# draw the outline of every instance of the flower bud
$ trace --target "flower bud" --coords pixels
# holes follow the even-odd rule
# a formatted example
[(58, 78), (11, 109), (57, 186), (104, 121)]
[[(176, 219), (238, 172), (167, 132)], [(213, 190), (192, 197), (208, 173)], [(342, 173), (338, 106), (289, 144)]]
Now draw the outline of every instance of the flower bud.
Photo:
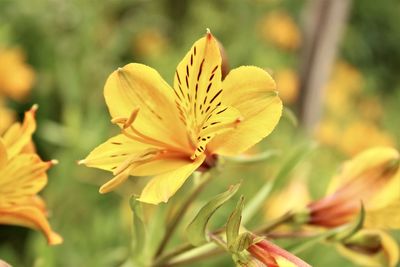
[(366, 151), (358, 155), (353, 159), (345, 164), (343, 169), (338, 176), (333, 179), (327, 196), (308, 205), (309, 215), (310, 213), (308, 224), (326, 227), (336, 227), (350, 222), (359, 211), (360, 201), (364, 204), (366, 212), (383, 208), (397, 200), (400, 196), (399, 188), (400, 184), (400, 175), (399, 168), (400, 162), (398, 152), (392, 148), (384, 147), (378, 147)]
[(357, 264), (361, 266), (369, 267), (378, 266), (385, 266), (392, 267), (397, 266), (399, 259), (399, 249), (395, 240), (389, 235), (386, 232), (378, 230), (365, 229), (360, 231), (337, 246), (340, 254)]

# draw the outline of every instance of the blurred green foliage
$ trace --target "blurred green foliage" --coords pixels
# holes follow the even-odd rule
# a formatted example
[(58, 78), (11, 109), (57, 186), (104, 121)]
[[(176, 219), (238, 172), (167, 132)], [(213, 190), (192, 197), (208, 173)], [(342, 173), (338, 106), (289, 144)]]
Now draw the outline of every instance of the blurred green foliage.
[[(209, 28), (225, 47), (231, 68), (242, 65), (254, 65), (273, 70), (285, 67), (296, 68), (298, 64), (298, 51), (285, 51), (264, 40), (260, 34), (259, 21), (270, 10), (286, 9), (298, 24), (301, 20), (304, 1), (275, 1), (259, 0), (231, 1), (127, 0), (96, 1), (92, 0), (0, 0), (0, 46), (21, 47), (36, 72), (37, 80), (30, 97), (23, 103), (9, 101), (9, 106), (21, 113), (33, 103), (38, 103), (40, 107), (37, 116), (39, 127), (35, 137), (39, 153), (44, 159), (57, 158), (61, 163), (49, 172), (49, 183), (44, 193), (51, 212), (51, 225), (65, 238), (64, 245), (49, 248), (39, 233), (9, 226), (0, 226), (0, 257), (17, 267), (120, 266), (129, 255), (131, 217), (127, 197), (144, 182), (134, 178), (116, 194), (98, 195), (98, 187), (110, 177), (109, 173), (77, 166), (76, 161), (86, 156), (89, 151), (118, 130), (111, 123), (102, 95), (104, 82), (113, 69), (131, 62), (140, 62), (157, 69), (168, 82), (172, 81), (175, 66), (195, 41)], [(400, 88), (398, 72), (400, 65), (398, 18), (399, 2), (395, 0), (376, 2), (375, 0), (354, 1), (347, 31), (342, 46), (342, 56), (361, 69), (367, 78), (367, 85), (375, 95), (385, 91), (386, 109), (385, 123), (399, 141), (399, 118)], [(259, 147), (259, 151), (274, 148), (280, 150), (281, 154), (264, 162), (253, 164), (242, 164), (227, 163), (223, 174), (213, 181), (206, 193), (201, 194), (202, 201), (222, 191), (228, 186), (243, 179), (241, 191), (248, 200), (263, 183), (274, 176), (276, 171), (298, 148), (297, 144), (310, 141), (308, 137), (283, 118), (278, 128)], [(309, 187), (313, 197), (322, 196), (329, 179), (344, 156), (325, 147), (320, 147), (307, 157), (307, 161), (316, 162), (309, 174)], [(354, 266), (328, 245), (322, 245), (299, 255), (315, 266)], [(203, 262), (197, 266), (228, 266), (233, 265), (228, 255)], [(233, 200), (230, 209), (217, 213), (211, 224), (217, 226), (223, 224), (234, 207)], [(261, 210), (250, 223), (250, 227), (266, 219)], [(185, 219), (186, 224), (204, 202), (197, 204)], [(178, 244), (183, 237), (177, 237), (172, 244)], [(183, 189), (171, 202), (178, 201)], [(296, 177), (296, 168), (290, 175)], [(190, 187), (190, 181), (185, 186)]]

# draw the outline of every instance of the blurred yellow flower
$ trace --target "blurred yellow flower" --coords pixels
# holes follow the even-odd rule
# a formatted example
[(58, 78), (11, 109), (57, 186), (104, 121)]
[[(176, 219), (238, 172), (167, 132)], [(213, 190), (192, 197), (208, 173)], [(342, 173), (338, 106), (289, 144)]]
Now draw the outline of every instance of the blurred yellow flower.
[(26, 112), (23, 124), (16, 123), (11, 126), (0, 139), (0, 224), (16, 225), (31, 228), (42, 231), (51, 245), (61, 244), (62, 238), (52, 230), (46, 218), (46, 210), (44, 201), (36, 194), (47, 184), (47, 178), (46, 171), (54, 162), (43, 162), (35, 153), (23, 153), (22, 150), (30, 143), (32, 134), (35, 130), (36, 126), (34, 115), (36, 107), (33, 107), (30, 111)]
[(298, 27), (289, 14), (282, 10), (278, 11), (274, 11), (267, 14), (262, 18), (259, 24), (260, 28), (260, 33), (263, 38), (267, 41), (271, 42), (275, 45), (283, 49), (290, 50), (296, 49), (300, 46), (301, 42), (301, 36)]
[(374, 124), (370, 123), (367, 121), (356, 121), (347, 126), (342, 133), (337, 145), (346, 155), (352, 156), (368, 148), (376, 146), (394, 146), (395, 141), (390, 135), (377, 128)]
[(359, 110), (364, 119), (371, 121), (377, 121), (381, 118), (383, 117), (383, 112), (384, 114), (383, 108), (379, 99), (377, 98), (369, 98), (360, 102), (358, 110)]
[(344, 61), (337, 61), (334, 67), (332, 80), (337, 81), (341, 86), (346, 88), (346, 91), (350, 94), (356, 94), (361, 92), (364, 83), (362, 74), (361, 73), (356, 67)]
[[(359, 154), (349, 161), (345, 163), (339, 174), (332, 179), (328, 191), (327, 196), (308, 205), (309, 215), (309, 224), (327, 227), (335, 227), (350, 222), (359, 212), (361, 201), (364, 205), (367, 214), (374, 211), (381, 210), (396, 203), (400, 203), (400, 155), (395, 149), (388, 147), (376, 147), (367, 150)], [(400, 224), (397, 225), (391, 224), (391, 228), (400, 228)], [(370, 227), (378, 227), (381, 225), (373, 225), (371, 222)], [(392, 220), (389, 215), (386, 220)], [(385, 212), (379, 215), (384, 216)], [(400, 206), (396, 208), (399, 210)]]
[(140, 201), (155, 204), (168, 201), (195, 170), (212, 166), (215, 160), (215, 155), (233, 155), (243, 152), (267, 136), (278, 122), (282, 111), (282, 104), (276, 92), (275, 83), (268, 73), (259, 68), (251, 66), (240, 67), (233, 70), (221, 82), (221, 58), (219, 45), (209, 31), (205, 37), (198, 40), (177, 67), (172, 89), (154, 69), (140, 64), (129, 64), (115, 71), (109, 76), (104, 89), (105, 99), (112, 117), (112, 121), (121, 127), (122, 133), (110, 139), (92, 151), (87, 158), (79, 162), (88, 166), (112, 171), (115, 177), (100, 188), (101, 193), (109, 192), (122, 183), (131, 175), (140, 176), (154, 176), (141, 192)]
[(28, 65), (25, 61), (25, 57), (23, 53), (20, 49), (16, 48), (0, 48), (0, 96), (3, 94), (16, 100), (20, 100), (24, 98), (29, 92), (33, 84), (35, 79), (35, 75), (32, 67)]
[(299, 94), (299, 78), (297, 72), (291, 69), (281, 69), (283, 70), (279, 70), (274, 73), (274, 77), (277, 85), (277, 89), (282, 100), (284, 104), (293, 104), (297, 101)]
[(281, 216), (285, 213), (290, 210), (297, 210), (302, 208), (308, 204), (311, 200), (311, 198), (307, 186), (306, 182), (301, 178), (292, 179), (292, 182), (281, 191), (272, 195), (268, 200), (265, 206), (266, 216), (270, 219), (277, 218)]
[(387, 233), (381, 230), (363, 229), (350, 238), (345, 240), (342, 244), (338, 245), (337, 248), (340, 254), (349, 259), (360, 266), (367, 267), (396, 267), (399, 261), (399, 248), (397, 242)]
[(133, 50), (135, 54), (145, 57), (156, 57), (162, 54), (166, 49), (168, 45), (168, 41), (166, 37), (162, 33), (161, 31), (155, 28), (149, 28), (140, 32), (134, 37), (133, 42)]
[(349, 110), (353, 107), (354, 103), (354, 98), (361, 93), (363, 85), (363, 78), (361, 74), (355, 67), (344, 61), (340, 61), (335, 64), (332, 72), (331, 77), (325, 88), (326, 94), (325, 100), (328, 110), (332, 115), (337, 116), (344, 116), (348, 115)]
[(323, 144), (329, 145), (330, 146), (334, 146), (336, 145), (338, 140), (341, 135), (341, 131), (340, 131), (339, 127), (335, 121), (328, 119), (324, 119), (326, 120), (323, 120), (317, 125), (315, 133), (316, 138)]

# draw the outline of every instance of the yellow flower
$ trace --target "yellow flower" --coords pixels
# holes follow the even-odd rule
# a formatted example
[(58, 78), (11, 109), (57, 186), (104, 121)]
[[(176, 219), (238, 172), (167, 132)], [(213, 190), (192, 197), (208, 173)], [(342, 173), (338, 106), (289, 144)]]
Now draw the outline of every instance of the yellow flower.
[(363, 79), (362, 75), (355, 67), (344, 61), (338, 61), (335, 65), (330, 79), (326, 86), (325, 90), (327, 94), (325, 99), (329, 112), (336, 116), (343, 117), (347, 117), (350, 110), (351, 111), (354, 105), (355, 97), (359, 95), (363, 87)]
[[(338, 146), (346, 155), (352, 156), (364, 150), (374, 146), (394, 146), (394, 139), (388, 134), (377, 128), (374, 124), (367, 121), (355, 121), (346, 127), (342, 133), (340, 140), (338, 140)], [(368, 133), (367, 139), (365, 134)]]
[(25, 57), (21, 50), (16, 48), (8, 49), (4, 49), (0, 48), (0, 95), (3, 94), (17, 100), (20, 100), (26, 96), (31, 88), (33, 84), (35, 77), (32, 67), (25, 63)]
[(293, 179), (288, 186), (281, 191), (272, 195), (267, 202), (265, 206), (266, 216), (270, 219), (277, 218), (281, 216), (289, 210), (298, 210), (302, 208), (309, 203), (311, 199), (306, 183), (305, 179), (302, 177), (295, 177), (298, 179)]
[(299, 79), (297, 74), (294, 70), (290, 69), (284, 69), (277, 71), (274, 75), (274, 76), (277, 86), (278, 91), (283, 103), (288, 104), (293, 104), (297, 101), (299, 93)]
[(35, 105), (31, 110), (25, 113), (25, 118), (23, 124), (16, 123), (11, 126), (0, 139), (0, 224), (7, 224), (27, 227), (42, 231), (47, 238), (49, 244), (53, 245), (61, 243), (62, 239), (57, 233), (53, 232), (46, 218), (46, 210), (44, 201), (36, 194), (47, 184), (47, 178), (46, 171), (54, 162), (43, 162), (35, 153), (22, 153), (23, 149), (30, 143), (32, 134), (35, 130), (36, 126), (34, 115), (36, 108)]
[(338, 137), (340, 136), (340, 130), (336, 122), (332, 120), (327, 119), (323, 119), (319, 124), (316, 129), (315, 135), (318, 140), (323, 144), (325, 144), (330, 146), (334, 146), (336, 145), (338, 141)]
[(281, 48), (289, 50), (297, 49), (300, 45), (301, 41), (301, 37), (300, 32), (297, 26), (291, 17), (284, 11), (275, 11), (267, 14), (260, 22), (260, 29), (262, 37), (268, 41), (270, 41), (274, 44)]
[(196, 169), (212, 164), (216, 155), (233, 155), (243, 152), (264, 138), (272, 131), (279, 120), (282, 110), (282, 104), (275, 90), (275, 83), (268, 73), (258, 67), (244, 66), (233, 70), (221, 82), (221, 56), (217, 41), (209, 31), (205, 37), (198, 40), (179, 64), (175, 73), (173, 89), (168, 85), (154, 69), (140, 64), (129, 64), (117, 70), (110, 75), (105, 85), (104, 92), (105, 99), (114, 123), (120, 125), (122, 133), (110, 139), (92, 151), (87, 158), (79, 162), (88, 166), (112, 171), (115, 177), (100, 188), (101, 193), (109, 192), (126, 180), (129, 175), (140, 176), (154, 176), (141, 192), (140, 201), (155, 204), (167, 201)]
[(157, 29), (150, 28), (144, 30), (139, 33), (135, 37), (133, 41), (133, 48), (134, 52), (141, 56), (145, 56), (146, 57), (150, 56), (155, 57), (161, 55), (166, 49), (168, 45), (168, 41), (166, 37)]
[[(350, 222), (358, 214), (361, 202), (364, 204), (367, 216), (371, 213), (378, 211), (383, 211), (388, 207), (396, 210), (392, 205), (399, 202), (400, 198), (400, 155), (395, 149), (388, 147), (376, 147), (367, 150), (359, 154), (345, 164), (337, 176), (333, 178), (329, 187), (327, 196), (308, 205), (309, 215), (309, 224), (327, 227), (335, 227)], [(389, 224), (393, 228), (400, 228), (400, 223), (396, 224)], [(386, 213), (386, 220), (390, 222), (393, 218)], [(370, 221), (369, 227), (378, 227), (382, 225), (375, 225)], [(385, 216), (383, 212), (378, 215)], [(397, 209), (400, 209), (397, 203)]]
[(345, 240), (343, 243), (337, 246), (339, 253), (360, 266), (369, 267), (395, 267), (399, 261), (399, 248), (397, 243), (390, 235), (383, 231), (370, 229), (363, 229), (350, 238)]
[(371, 121), (377, 121), (383, 117), (384, 111), (381, 102), (379, 98), (375, 97), (376, 98), (369, 98), (362, 101), (359, 104), (358, 110), (360, 110), (360, 112), (365, 119)]

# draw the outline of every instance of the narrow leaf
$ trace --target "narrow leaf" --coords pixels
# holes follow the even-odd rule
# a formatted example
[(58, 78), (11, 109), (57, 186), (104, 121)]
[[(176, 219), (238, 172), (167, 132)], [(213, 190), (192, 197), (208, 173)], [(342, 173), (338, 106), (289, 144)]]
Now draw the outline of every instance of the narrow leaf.
[(346, 226), (344, 230), (333, 236), (330, 240), (337, 241), (344, 241), (348, 238), (350, 237), (363, 228), (363, 226), (365, 218), (365, 210), (363, 205), (361, 202), (361, 206), (360, 211), (355, 221)]
[(274, 157), (278, 156), (282, 153), (278, 150), (274, 149), (271, 149), (257, 154), (251, 155), (244, 155), (233, 157), (226, 157), (225, 159), (230, 162), (239, 163), (239, 164), (244, 163), (248, 164), (249, 163), (256, 163), (267, 160)]
[(323, 241), (334, 241), (332, 242), (342, 241), (348, 238), (362, 228), (363, 223), (365, 216), (365, 211), (363, 206), (361, 206), (360, 212), (358, 216), (354, 222), (349, 224), (344, 225), (336, 228), (331, 229), (320, 234), (309, 238), (307, 240), (303, 240), (288, 247), (286, 249), (290, 251), (294, 254), (297, 254), (314, 246), (319, 243)]
[(251, 199), (246, 205), (246, 206), (243, 211), (242, 216), (243, 217), (242, 222), (244, 225), (258, 212), (259, 212), (261, 206), (262, 206), (269, 195), (272, 189), (273, 185), (273, 181), (269, 181), (265, 183)]
[(236, 193), (240, 186), (240, 184), (235, 184), (237, 185), (232, 186), (226, 191), (216, 196), (212, 199), (204, 206), (200, 210), (193, 220), (188, 226), (186, 230), (186, 234), (189, 241), (192, 245), (198, 246), (203, 244), (207, 242), (206, 228), (210, 218), (216, 211), (219, 208), (226, 202)]
[(243, 251), (250, 247), (253, 243), (254, 245), (254, 235), (248, 232), (246, 232), (241, 234), (235, 239), (235, 240), (231, 246), (231, 251), (235, 253), (238, 253)]
[(286, 107), (283, 108), (282, 118), (286, 119), (295, 127), (299, 126), (298, 125), (298, 120), (296, 116), (292, 110)]
[(134, 196), (133, 195), (130, 199), (130, 206), (132, 211), (133, 217), (133, 232), (132, 251), (133, 255), (136, 255), (140, 256), (145, 246), (146, 234), (146, 229), (143, 220), (142, 202), (136, 200), (138, 199)]
[(273, 190), (275, 191), (277, 189), (281, 188), (287, 184), (289, 176), (291, 173), (298, 165), (310, 152), (316, 148), (316, 144), (314, 143), (306, 143), (298, 146), (290, 156), (283, 164), (276, 176), (274, 180), (274, 185)]
[(227, 222), (226, 229), (227, 245), (230, 250), (232, 248), (231, 247), (236, 240), (239, 234), (239, 230), (240, 228), (242, 216), (242, 212), (244, 205), (244, 198), (245, 197), (241, 196), (234, 211), (232, 212)]

